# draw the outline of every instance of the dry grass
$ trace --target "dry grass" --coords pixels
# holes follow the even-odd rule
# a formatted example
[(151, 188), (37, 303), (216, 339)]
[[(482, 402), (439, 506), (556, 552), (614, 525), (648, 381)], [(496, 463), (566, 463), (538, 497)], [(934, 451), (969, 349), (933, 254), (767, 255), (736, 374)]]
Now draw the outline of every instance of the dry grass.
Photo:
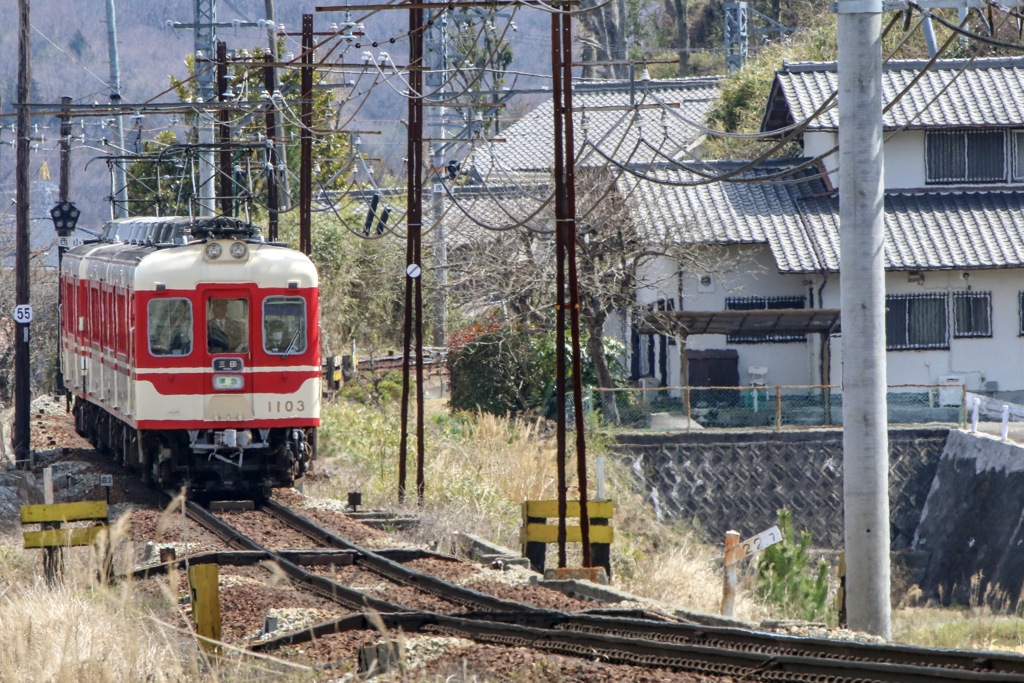
[[(426, 406), (425, 496), (423, 509), (415, 508), (415, 441), (410, 438), (407, 489), (407, 509), (420, 515), (422, 521), (409, 540), (451, 552), (455, 531), (475, 534), (512, 549), (519, 548), (520, 504), (525, 500), (551, 499), (557, 496), (556, 446), (551, 424), (504, 419), (486, 413), (450, 415), (440, 402)], [(600, 437), (588, 438), (589, 496), (593, 497), (596, 485), (592, 475), (597, 455), (607, 457), (607, 493), (616, 503), (613, 563), (614, 585), (626, 591), (690, 612), (718, 613), (722, 597), (721, 550), (703, 543), (696, 532), (684, 524), (665, 525), (657, 520), (624, 460), (616, 457)], [(397, 446), (388, 454), (379, 448), (384, 438), (378, 431), (387, 428), (393, 434), (392, 408), (371, 409), (344, 403), (325, 406), (325, 420), (337, 424), (370, 426), (362, 437), (349, 430), (341, 437), (329, 426), (320, 441), (320, 466), (333, 475), (308, 488), (307, 493), (345, 499), (345, 492), (361, 487), (365, 506), (397, 509)], [(757, 621), (767, 613), (748, 591), (740, 590), (736, 617)], [(579, 498), (574, 460), (567, 465), (569, 499)], [(567, 553), (569, 566), (580, 565), (580, 550), (570, 544)], [(555, 566), (555, 546), (550, 546), (547, 566)]]
[[(51, 588), (42, 577), (42, 551), (20, 549), (21, 537), (9, 536), (0, 538), (0, 681), (72, 683), (82, 681), (148, 681), (153, 682), (195, 680), (235, 683), (245, 681), (294, 681), (302, 677), (289, 665), (231, 650), (213, 659), (198, 647), (189, 618), (178, 608), (178, 592), (165, 581), (107, 583), (99, 581), (102, 550), (97, 548), (64, 548), (64, 580)], [(133, 552), (124, 541), (123, 524), (113, 524), (115, 570), (122, 571), (131, 566)]]

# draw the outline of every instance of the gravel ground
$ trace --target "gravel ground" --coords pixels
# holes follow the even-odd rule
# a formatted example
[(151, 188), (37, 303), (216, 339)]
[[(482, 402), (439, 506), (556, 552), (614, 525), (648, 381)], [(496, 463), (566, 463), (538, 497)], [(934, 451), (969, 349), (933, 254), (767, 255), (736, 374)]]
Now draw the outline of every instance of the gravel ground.
[[(377, 680), (548, 681), (584, 681), (624, 683), (669, 681), (722, 683), (733, 678), (679, 673), (543, 654), (530, 650), (481, 645), (457, 638), (362, 631), (328, 636), (307, 644), (285, 647), (272, 655), (316, 667), (318, 680), (353, 680), (360, 646), (395, 640), (401, 641), (406, 675), (385, 674)], [(109, 493), (113, 518), (123, 519), (136, 563), (156, 561), (158, 547), (172, 545), (179, 555), (225, 548), (220, 540), (188, 520), (183, 528), (180, 512), (165, 513), (153, 506), (155, 495), (124, 470), (96, 452), (73, 431), (73, 423), (62, 402), (45, 396), (33, 403), (32, 446), (36, 453), (37, 475), (46, 464), (54, 467), (57, 501), (102, 499)], [(271, 563), (253, 567), (221, 567), (220, 588), (223, 640), (241, 646), (269, 636), (263, 629), (268, 617), (276, 619), (278, 634), (346, 615), (346, 608), (298, 589)], [(598, 606), (534, 584), (536, 575), (514, 566), (502, 571), (469, 562), (426, 557), (409, 564), (413, 568), (434, 573), (456, 583), (503, 598), (561, 610), (576, 611)], [(395, 547), (388, 534), (348, 518), (339, 501), (313, 501), (292, 490), (278, 490), (274, 498), (367, 549)], [(415, 608), (449, 612), (461, 610), (416, 590), (391, 583), (356, 566), (318, 569), (351, 586)], [(166, 579), (149, 579), (139, 583), (143, 595), (176, 590), (182, 615), (191, 619), (186, 576), (179, 570)], [(276, 528), (265, 517), (250, 530), (256, 539), (280, 547), (294, 547), (296, 533)], [(99, 486), (99, 474), (114, 474), (114, 485), (109, 491)], [(804, 626), (787, 624), (778, 629), (795, 635)], [(224, 513), (231, 523), (250, 518), (243, 514)]]

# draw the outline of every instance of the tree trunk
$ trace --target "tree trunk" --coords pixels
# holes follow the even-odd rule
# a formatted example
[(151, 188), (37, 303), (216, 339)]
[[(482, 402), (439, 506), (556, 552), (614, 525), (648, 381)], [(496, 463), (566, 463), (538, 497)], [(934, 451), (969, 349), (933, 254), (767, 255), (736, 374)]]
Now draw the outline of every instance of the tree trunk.
[(601, 409), (604, 419), (611, 424), (617, 425), (621, 423), (617, 405), (614, 381), (604, 350), (604, 325), (607, 318), (607, 312), (598, 305), (593, 305), (586, 317), (588, 327), (590, 352), (598, 382)]
[(687, 7), (688, 0), (673, 0), (675, 7), (677, 30), (677, 49), (679, 61), (678, 76), (685, 77), (688, 71), (689, 51)]

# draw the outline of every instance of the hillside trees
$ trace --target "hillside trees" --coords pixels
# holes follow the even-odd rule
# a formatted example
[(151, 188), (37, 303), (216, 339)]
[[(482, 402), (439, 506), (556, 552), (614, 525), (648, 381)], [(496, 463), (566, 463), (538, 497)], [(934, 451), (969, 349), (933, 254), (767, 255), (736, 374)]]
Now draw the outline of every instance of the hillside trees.
[[(199, 191), (195, 185), (199, 115), (193, 113), (183, 117), (184, 129), (177, 134), (166, 130), (152, 140), (143, 142), (143, 158), (129, 165), (129, 195), (132, 211), (140, 214), (187, 215)], [(219, 174), (230, 174), (235, 196), (249, 201), (257, 215), (267, 206), (268, 154), (266, 139), (265, 107), (244, 104), (265, 97), (263, 70), (260, 64), (267, 51), (257, 47), (240, 54), (241, 63), (229, 70), (229, 88), (239, 108), (230, 115), (231, 142), (236, 146), (231, 153), (231, 169), (218, 169)], [(313, 137), (313, 192), (345, 189), (353, 159), (348, 134), (331, 130), (335, 103), (325, 75), (314, 70)], [(274, 97), (274, 105), (286, 113), (278, 137), (286, 141), (286, 173), (296, 173), (299, 166), (299, 105), (291, 103), (298, 99), (300, 72), (296, 69), (282, 71), (280, 80), (282, 97)], [(199, 98), (193, 78), (180, 79), (171, 76), (171, 84), (180, 102), (193, 103)], [(186, 60), (190, 77), (195, 73), (195, 59), (191, 54)], [(240, 201), (235, 204), (234, 215), (243, 214)], [(291, 206), (295, 203), (282, 201), (280, 206)]]

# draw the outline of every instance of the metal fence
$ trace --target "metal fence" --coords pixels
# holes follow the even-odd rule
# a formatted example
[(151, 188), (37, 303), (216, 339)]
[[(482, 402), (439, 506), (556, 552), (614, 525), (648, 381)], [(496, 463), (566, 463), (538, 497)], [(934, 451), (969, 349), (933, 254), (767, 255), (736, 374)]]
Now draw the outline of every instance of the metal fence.
[[(839, 386), (813, 386), (662, 387), (650, 388), (591, 389), (584, 401), (584, 408), (595, 417), (601, 428), (625, 429), (681, 430), (756, 428), (767, 428), (777, 430), (842, 426), (842, 391)], [(887, 392), (887, 420), (889, 424), (951, 423), (964, 426), (966, 422), (966, 390), (963, 384), (937, 384), (933, 385), (890, 385)]]

